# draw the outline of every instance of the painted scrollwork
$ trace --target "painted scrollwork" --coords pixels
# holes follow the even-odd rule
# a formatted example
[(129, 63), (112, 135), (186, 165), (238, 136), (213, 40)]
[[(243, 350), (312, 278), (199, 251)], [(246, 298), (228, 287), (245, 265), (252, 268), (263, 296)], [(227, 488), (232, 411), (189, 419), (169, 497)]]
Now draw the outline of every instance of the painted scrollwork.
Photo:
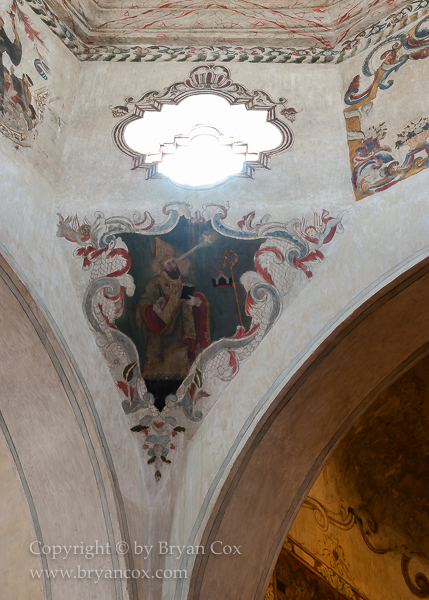
[(125, 98), (124, 103), (111, 109), (113, 117), (122, 119), (113, 129), (113, 141), (120, 151), (132, 158), (132, 169), (144, 169), (146, 179), (165, 177), (158, 172), (157, 164), (147, 160), (147, 156), (130, 148), (125, 139), (125, 128), (134, 121), (143, 118), (146, 111), (161, 111), (164, 105), (176, 105), (185, 99), (196, 94), (215, 94), (224, 98), (232, 105), (243, 105), (249, 110), (267, 110), (267, 121), (272, 124), (281, 132), (282, 142), (275, 149), (260, 152), (257, 160), (245, 161), (243, 169), (237, 176), (252, 177), (255, 169), (262, 168), (269, 168), (269, 160), (271, 156), (288, 150), (292, 145), (294, 137), (292, 130), (285, 120), (294, 121), (297, 111), (293, 108), (287, 108), (283, 105), (287, 102), (283, 97), (276, 102), (265, 92), (261, 90), (250, 91), (242, 85), (232, 81), (230, 73), (227, 67), (220, 65), (203, 65), (193, 69), (184, 81), (174, 83), (163, 91), (149, 91), (137, 100), (131, 97)]
[[(384, 123), (365, 128), (363, 123), (373, 109), (379, 94), (383, 94), (394, 85), (396, 73), (412, 61), (423, 60), (429, 57), (429, 16), (425, 15), (408, 33), (403, 32), (390, 37), (375, 46), (365, 59), (362, 69), (362, 75), (356, 75), (350, 84), (344, 99), (346, 106), (344, 113), (348, 134), (348, 139), (353, 186), (357, 200), (389, 188), (399, 182), (429, 167), (429, 117), (426, 115), (407, 124), (404, 130), (398, 134), (394, 150), (391, 145), (381, 143), (387, 132)], [(407, 145), (408, 152), (402, 152)]]
[[(247, 214), (235, 226), (229, 222), (227, 206), (206, 204), (202, 212), (192, 213), (189, 204), (176, 203), (164, 206), (162, 219), (155, 219), (146, 211), (143, 216), (106, 218), (100, 213), (96, 213), (94, 222), (84, 221), (81, 225), (77, 218), (60, 218), (57, 235), (77, 244), (75, 256), (83, 261), (83, 269), (89, 272), (90, 280), (83, 298), (83, 309), (117, 386), (123, 395), (122, 406), (125, 413), (130, 415), (133, 425), (131, 430), (144, 436), (143, 448), (148, 454), (148, 463), (155, 467), (155, 478), (160, 479), (162, 466), (171, 462), (169, 453), (176, 448), (176, 438), (190, 427), (195, 428), (222, 390), (238, 373), (241, 363), (251, 355), (278, 319), (286, 298), (293, 285), (301, 287), (312, 278), (314, 266), (325, 258), (321, 248), (332, 240), (336, 233), (342, 231), (341, 215), (334, 218), (324, 211), (310, 219), (294, 219), (288, 223), (270, 222), (267, 216), (254, 223), (254, 213)], [(228, 337), (220, 333), (210, 340), (209, 306), (206, 297), (192, 284), (183, 280), (176, 263), (195, 255), (209, 247), (211, 255), (218, 253), (224, 259), (217, 263), (220, 272), (209, 285), (212, 294), (224, 292), (230, 296), (236, 331)], [(129, 299), (136, 297), (136, 282), (130, 272), (135, 256), (127, 244), (131, 239), (150, 242), (155, 249), (154, 262), (162, 263), (164, 270), (158, 275), (149, 275), (140, 288), (145, 290), (137, 308), (136, 328), (142, 316), (152, 319), (149, 324), (162, 327), (151, 332), (146, 325), (146, 355), (118, 324)], [(165, 236), (184, 224), (192, 229), (192, 238), (201, 240), (180, 256), (176, 256), (174, 248)], [(182, 356), (186, 349), (187, 371), (173, 390), (164, 380), (169, 355)], [(241, 271), (239, 282), (234, 281), (234, 271), (245, 249), (249, 247), (248, 260), (253, 257), (254, 270)], [(149, 385), (163, 385), (166, 390), (161, 406), (155, 392), (148, 389)], [(167, 325), (160, 319), (169, 311), (178, 284), (179, 288), (177, 299)], [(165, 369), (153, 383), (151, 373), (159, 373), (160, 365)], [(229, 266), (230, 274), (224, 273), (228, 257), (234, 257)], [(175, 345), (163, 350), (160, 345), (166, 340)], [(148, 353), (152, 342), (154, 348), (148, 366)], [(201, 259), (194, 262), (201, 270)], [(144, 301), (152, 295), (148, 304)]]
[(313, 516), (318, 527), (324, 532), (328, 531), (330, 523), (331, 524), (341, 529), (346, 530), (351, 529), (355, 524), (355, 515), (351, 512), (346, 512), (348, 514), (334, 513), (325, 507), (324, 505), (314, 498), (308, 496), (302, 506), (313, 511)]
[[(382, 555), (397, 551), (399, 550), (393, 547), (383, 548), (377, 547), (373, 542), (373, 537), (377, 534), (378, 526), (371, 514), (367, 510), (361, 509), (359, 512), (349, 507), (346, 514), (340, 513), (334, 513), (328, 509), (316, 499), (308, 496), (301, 507), (312, 510), (316, 524), (322, 531), (326, 532), (330, 525), (343, 530), (350, 530), (356, 525), (359, 530), (363, 540), (368, 549), (373, 553), (378, 555)], [(414, 583), (409, 572), (409, 566), (412, 559), (401, 551), (401, 569), (404, 580), (410, 591), (416, 596), (420, 598), (429, 598), (429, 580), (427, 576), (420, 572), (416, 574)]]
[(411, 558), (404, 554), (403, 553), (401, 560), (401, 566), (402, 574), (407, 585), (411, 592), (416, 596), (420, 598), (429, 598), (429, 580), (427, 576), (420, 572), (415, 575), (415, 582), (413, 582), (410, 576), (409, 571), (409, 566)]

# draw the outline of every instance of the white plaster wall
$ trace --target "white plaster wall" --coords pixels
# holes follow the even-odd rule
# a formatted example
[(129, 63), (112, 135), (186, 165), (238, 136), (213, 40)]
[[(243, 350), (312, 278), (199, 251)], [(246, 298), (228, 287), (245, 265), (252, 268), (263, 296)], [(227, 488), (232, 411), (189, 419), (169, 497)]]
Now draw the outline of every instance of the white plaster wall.
[(65, 212), (87, 213), (91, 210), (104, 210), (110, 214), (132, 213), (137, 210), (149, 210), (172, 201), (186, 201), (195, 206), (208, 202), (230, 201), (232, 205), (242, 204), (243, 208), (256, 203), (269, 205), (302, 202), (317, 205), (329, 203), (348, 204), (353, 200), (348, 183), (348, 166), (346, 141), (341, 110), (340, 81), (335, 67), (327, 65), (322, 69), (316, 65), (289, 65), (227, 64), (234, 82), (241, 83), (249, 89), (261, 89), (267, 92), (276, 100), (283, 96), (299, 113), (296, 120), (291, 126), (295, 134), (294, 146), (290, 151), (273, 158), (270, 171), (258, 169), (253, 180), (233, 179), (223, 186), (209, 191), (191, 193), (185, 190), (180, 190), (161, 180), (144, 181), (144, 170), (131, 171), (131, 159), (118, 150), (110, 137), (117, 120), (112, 117), (110, 108), (123, 103), (125, 97), (140, 98), (146, 91), (159, 90), (185, 78), (196, 65), (191, 63), (148, 64), (110, 63), (84, 63), (81, 69), (73, 116), (68, 133), (64, 159), (67, 166), (58, 195), (58, 207)]
[[(149, 503), (144, 497), (145, 491), (140, 484), (140, 467), (137, 448), (129, 434), (128, 426), (107, 368), (88, 330), (81, 306), (81, 299), (73, 287), (68, 270), (64, 266), (56, 235), (57, 209), (55, 202), (63, 172), (67, 167), (62, 155), (78, 83), (80, 64), (28, 7), (24, 7), (31, 21), (45, 41), (50, 70), (48, 82), (51, 98), (57, 98), (46, 112), (44, 122), (39, 124), (31, 148), (16, 149), (11, 141), (1, 136), (0, 141), (1, 178), (0, 185), (0, 250), (48, 313), (70, 351), (82, 373), (82, 381), (87, 384), (98, 411), (117, 474), (127, 513), (128, 523), (133, 538), (141, 537), (146, 515), (149, 511)], [(57, 119), (50, 119), (51, 109), (61, 116), (61, 131)], [(23, 27), (18, 25), (19, 34), (28, 50)], [(28, 72), (33, 63), (28, 61), (21, 67)], [(2, 15), (10, 8), (2, 4)], [(32, 79), (36, 82), (38, 75), (31, 72)], [(142, 597), (143, 582), (139, 582)], [(3, 388), (2, 397), (8, 393)]]
[[(335, 67), (328, 66), (322, 70), (311, 64), (305, 71), (298, 65), (229, 65), (233, 80), (251, 89), (259, 88), (269, 93), (273, 98), (286, 97), (289, 105), (299, 111), (296, 121), (291, 126), (296, 137), (291, 150), (273, 159), (271, 171), (257, 170), (254, 180), (232, 180), (222, 187), (204, 192), (188, 192), (180, 190), (161, 180), (145, 181), (143, 171), (131, 171), (131, 161), (114, 146), (111, 133), (117, 121), (112, 117), (110, 107), (122, 104), (125, 96), (139, 97), (149, 90), (163, 88), (186, 77), (195, 65), (190, 64), (142, 65), (109, 63), (99, 64), (85, 63), (82, 67), (64, 154), (65, 169), (56, 197), (56, 211), (65, 216), (77, 214), (81, 222), (86, 215), (92, 222), (95, 211), (101, 211), (106, 216), (121, 215), (132, 217), (134, 213), (149, 210), (155, 218), (162, 216), (162, 207), (169, 202), (186, 201), (199, 211), (206, 202), (229, 203), (236, 221), (251, 210), (256, 210), (260, 217), (269, 212), (282, 222), (323, 207), (336, 212), (355, 202), (348, 181), (348, 158), (341, 106), (340, 83)], [(144, 542), (156, 546), (161, 539), (176, 543), (171, 531), (171, 517), (177, 518), (188, 528), (206, 490), (205, 467), (197, 468), (192, 460), (187, 466), (170, 468), (164, 473), (162, 481), (157, 485), (142, 453), (143, 484), (149, 491), (148, 504), (152, 513), (150, 528), (143, 528)], [(82, 261), (72, 256), (75, 246), (62, 239), (57, 241), (57, 246), (75, 287), (78, 298), (82, 298), (88, 282), (88, 274), (82, 271)], [(228, 436), (224, 447), (223, 434), (228, 435), (228, 417), (222, 417), (222, 432), (215, 426), (215, 434), (221, 443), (213, 451), (218, 458), (227, 454)], [(153, 553), (147, 564), (153, 569), (163, 567), (163, 559)], [(159, 593), (162, 581), (149, 581), (153, 593)], [(178, 496), (185, 486), (191, 495), (178, 502)], [(81, 333), (92, 339), (92, 334), (88, 330)], [(177, 543), (183, 542), (183, 530)], [(196, 442), (196, 448), (206, 442)]]
[[(333, 243), (334, 247), (317, 274), (293, 304), (283, 311), (279, 321), (228, 387), (207, 416), (184, 454), (180, 457), (181, 469), (174, 469), (175, 507), (170, 538), (176, 543), (198, 543), (202, 530), (221, 485), (234, 462), (233, 458), (223, 465), (224, 458), (233, 447), (235, 456), (253, 429), (259, 417), (293, 374), (328, 334), (365, 300), (400, 273), (428, 255), (429, 204), (426, 191), (429, 180), (429, 173), (425, 172), (383, 193), (353, 205), (344, 217), (345, 232)], [(181, 597), (175, 583), (169, 581), (162, 597), (177, 599)], [(220, 480), (212, 496), (208, 490), (217, 476)], [(188, 535), (197, 523), (198, 533), (194, 539)], [(256, 415), (249, 424), (245, 421), (256, 407)], [(171, 559), (168, 563), (171, 568), (178, 561)], [(188, 485), (180, 486), (180, 481), (187, 481)]]
[[(198, 543), (198, 538), (189, 535), (199, 518), (203, 524), (211, 508), (199, 513), (205, 499), (214, 502), (217, 493), (208, 498), (207, 493), (217, 474), (223, 482), (233, 461), (220, 473), (222, 462), (236, 440), (242, 439), (237, 451), (248, 436), (258, 418), (242, 433), (245, 421), (261, 400), (265, 398), (264, 409), (297, 367), (333, 328), (367, 296), (361, 292), (372, 285), (381, 286), (390, 278), (389, 271), (426, 246), (427, 204), (424, 189), (427, 173), (419, 175), (421, 181), (407, 181), (381, 195), (356, 203), (352, 194), (344, 121), (342, 84), (337, 67), (310, 65), (229, 65), (234, 80), (251, 88), (262, 88), (276, 98), (283, 96), (300, 112), (292, 125), (296, 142), (290, 151), (274, 159), (271, 171), (257, 172), (254, 180), (234, 180), (215, 190), (191, 193), (175, 189), (163, 181), (145, 181), (142, 172), (130, 170), (130, 159), (114, 148), (110, 133), (115, 122), (108, 107), (122, 103), (125, 96), (138, 97), (148, 90), (159, 89), (185, 77), (194, 65), (187, 64), (149, 65), (111, 64), (85, 64), (81, 70), (78, 95), (65, 153), (69, 167), (58, 195), (58, 208), (64, 215), (77, 213), (82, 218), (90, 209), (103, 211), (106, 217), (118, 214), (131, 217), (135, 211), (149, 210), (156, 217), (164, 204), (173, 201), (188, 201), (195, 210), (207, 202), (229, 202), (232, 223), (254, 209), (259, 217), (268, 212), (273, 220), (284, 221), (324, 207), (335, 214), (347, 209), (344, 221), (346, 231), (332, 242), (333, 248), (315, 279), (308, 284), (296, 302), (286, 309), (276, 326), (219, 399), (176, 464), (158, 485), (147, 479), (154, 511), (149, 542), (155, 544), (163, 538), (173, 544)], [(72, 258), (69, 244), (62, 243), (62, 251), (78, 293), (82, 295), (87, 283), (79, 263)], [(171, 598), (175, 592), (176, 581), (164, 581), (163, 598)], [(164, 563), (171, 568), (177, 568), (180, 562), (173, 556)], [(87, 137), (85, 147), (80, 143), (84, 130)], [(162, 565), (164, 560), (158, 558), (152, 566)], [(404, 189), (413, 190), (412, 201)], [(411, 222), (413, 235), (406, 234)]]
[[(45, 172), (20, 150), (18, 155), (6, 140), (1, 139), (2, 177), (0, 239), (52, 315), (73, 355), (94, 399), (111, 450), (137, 543), (157, 544), (161, 538), (172, 544), (197, 543), (213, 502), (233, 462), (233, 457), (221, 471), (223, 460), (231, 448), (236, 455), (267, 406), (294, 371), (341, 320), (379, 286), (384, 285), (396, 273), (423, 257), (426, 251), (429, 214), (426, 193), (429, 175), (426, 171), (376, 196), (356, 203), (352, 191), (343, 110), (345, 68), (352, 70), (359, 57), (339, 68), (331, 65), (292, 65), (228, 64), (234, 80), (252, 89), (261, 87), (275, 98), (284, 97), (299, 113), (292, 125), (296, 140), (291, 150), (273, 159), (271, 171), (257, 171), (254, 180), (234, 180), (209, 192), (185, 193), (160, 180), (145, 181), (142, 170), (130, 171), (131, 160), (116, 149), (110, 135), (115, 122), (108, 107), (123, 103), (124, 96), (138, 97), (150, 89), (160, 89), (187, 76), (194, 64), (77, 63), (54, 37), (50, 40), (61, 72), (70, 74), (68, 82), (60, 81), (67, 121), (64, 137)], [(324, 264), (296, 301), (285, 309), (277, 324), (216, 403), (191, 442), (159, 484), (155, 484), (141, 456), (120, 405), (120, 397), (81, 311), (81, 302), (88, 278), (73, 255), (74, 245), (55, 237), (57, 213), (92, 218), (95, 211), (131, 217), (135, 211), (160, 213), (163, 205), (172, 201), (187, 201), (197, 210), (206, 202), (229, 203), (231, 218), (237, 220), (254, 209), (259, 217), (269, 212), (273, 220), (286, 221), (324, 207), (335, 215), (344, 210), (345, 233), (335, 238)], [(179, 598), (175, 580), (163, 581), (162, 598)], [(161, 582), (154, 582), (153, 597), (161, 597)], [(253, 421), (243, 430), (247, 418), (259, 404)], [(165, 564), (176, 569), (180, 563), (172, 556)], [(216, 476), (220, 479), (211, 496), (207, 494)], [(189, 536), (196, 527), (196, 538)], [(157, 558), (152, 565), (163, 564)]]
[[(2, 280), (0, 292), (0, 333), (2, 341), (0, 353), (0, 375), (2, 386), (0, 409), (26, 478), (38, 517), (44, 545), (48, 548), (67, 545), (90, 546), (97, 540), (105, 548), (109, 540), (93, 466), (82, 436), (82, 431), (53, 364), (41, 341), (37, 331), (32, 327), (17, 299)], [(114, 582), (103, 578), (96, 584), (88, 579), (79, 577), (78, 569), (112, 569), (112, 555), (98, 554), (87, 561), (84, 556), (72, 552), (55, 558), (48, 550), (47, 569), (67, 569), (75, 574), (71, 577), (59, 575), (50, 579), (53, 599), (65, 600), (79, 594), (92, 600), (102, 595), (107, 599), (116, 600)], [(39, 554), (32, 555), (30, 544), (38, 539), (33, 531), (28, 544), (28, 534), (20, 551), (26, 556), (20, 576), (15, 585), (22, 591), (19, 581), (23, 581), (25, 587), (29, 586), (31, 562), (41, 558)], [(3, 499), (6, 505), (10, 491), (5, 491)], [(41, 553), (41, 545), (32, 548), (35, 553)], [(9, 541), (13, 549), (14, 537)]]

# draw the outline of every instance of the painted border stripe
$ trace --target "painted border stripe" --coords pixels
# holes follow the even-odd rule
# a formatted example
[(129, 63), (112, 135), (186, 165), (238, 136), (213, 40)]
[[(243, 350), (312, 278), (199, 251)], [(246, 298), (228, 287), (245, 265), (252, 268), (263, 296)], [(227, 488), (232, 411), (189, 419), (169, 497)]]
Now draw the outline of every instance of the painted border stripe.
[[(27, 481), (16, 449), (5, 421), (3, 415), (0, 410), (0, 425), (15, 463), (28, 504), (30, 511), (36, 536), (37, 540), (40, 544), (40, 548), (44, 546), (44, 544), (41, 529), (36, 509), (32, 495)], [(45, 554), (41, 553), (41, 557), (44, 576), (44, 580), (45, 596), (46, 600), (52, 600), (51, 580), (45, 575), (48, 569), (47, 558)]]

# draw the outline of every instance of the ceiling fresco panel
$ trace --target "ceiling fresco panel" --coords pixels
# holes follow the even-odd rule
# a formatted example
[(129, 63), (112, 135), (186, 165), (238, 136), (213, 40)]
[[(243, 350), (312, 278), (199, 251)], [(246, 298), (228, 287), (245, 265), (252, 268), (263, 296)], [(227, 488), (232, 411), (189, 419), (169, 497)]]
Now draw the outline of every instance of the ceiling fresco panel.
[(124, 3), (106, 0), (99, 2), (85, 0), (81, 2), (50, 0), (26, 0), (31, 5), (79, 58), (85, 60), (92, 49), (111, 47), (118, 49), (130, 46), (151, 46), (166, 45), (169, 49), (189, 47), (209, 47), (216, 46), (235, 49), (234, 57), (238, 48), (309, 50), (314, 54), (316, 49), (333, 51), (340, 56), (352, 40), (358, 40), (353, 46), (366, 47), (374, 41), (373, 36), (385, 36), (392, 33), (392, 28), (402, 27), (410, 15), (425, 8), (426, 2), (415, 2), (406, 6), (400, 0), (371, 2), (367, 0), (341, 0), (334, 2), (285, 2), (280, 6), (276, 3), (249, 2), (242, 0), (230, 0), (226, 2), (200, 2), (184, 0), (172, 3), (155, 0), (144, 2), (128, 0)]

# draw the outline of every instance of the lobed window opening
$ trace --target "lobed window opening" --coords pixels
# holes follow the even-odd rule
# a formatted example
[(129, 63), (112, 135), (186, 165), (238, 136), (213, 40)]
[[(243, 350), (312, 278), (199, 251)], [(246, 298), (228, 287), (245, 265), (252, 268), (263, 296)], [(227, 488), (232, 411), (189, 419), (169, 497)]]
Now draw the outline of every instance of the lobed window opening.
[(142, 118), (135, 119), (126, 126), (124, 133), (125, 142), (134, 151), (145, 156), (145, 163), (156, 165), (159, 173), (180, 186), (201, 187), (212, 186), (225, 181), (231, 176), (245, 172), (245, 163), (257, 162), (261, 152), (272, 151), (281, 145), (283, 140), (282, 134), (276, 126), (268, 121), (268, 110), (247, 110), (243, 104), (231, 105), (226, 99), (214, 94), (195, 94), (183, 100), (178, 105), (163, 105), (160, 112), (146, 111)]

